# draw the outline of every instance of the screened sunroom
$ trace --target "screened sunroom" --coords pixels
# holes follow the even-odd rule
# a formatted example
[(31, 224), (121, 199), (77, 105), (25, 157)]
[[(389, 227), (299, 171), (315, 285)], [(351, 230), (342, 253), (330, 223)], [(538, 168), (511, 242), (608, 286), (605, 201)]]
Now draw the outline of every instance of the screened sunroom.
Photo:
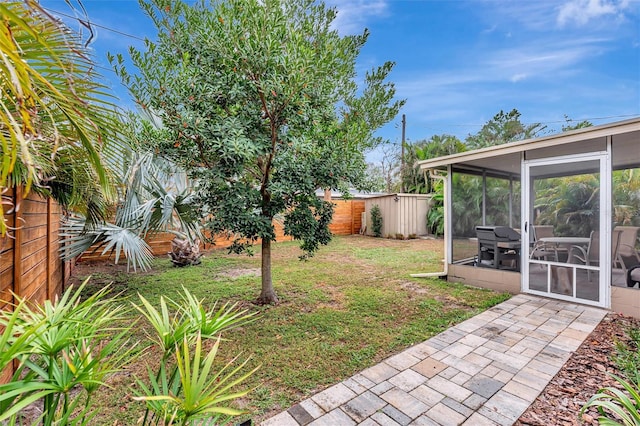
[(445, 275), (450, 280), (517, 293), (523, 292), (607, 308), (640, 317), (640, 285), (630, 278), (630, 272), (640, 269), (640, 118), (629, 120), (427, 160), (419, 163), (427, 178), (444, 180), (445, 226)]

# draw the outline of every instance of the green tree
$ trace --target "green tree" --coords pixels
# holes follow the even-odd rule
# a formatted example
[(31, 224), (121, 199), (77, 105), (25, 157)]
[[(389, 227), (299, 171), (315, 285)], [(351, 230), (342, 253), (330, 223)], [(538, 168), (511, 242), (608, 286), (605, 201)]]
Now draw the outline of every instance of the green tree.
[(191, 5), (174, 0), (153, 0), (141, 4), (158, 29), (158, 42), (148, 42), (145, 51), (130, 49), (132, 60), (140, 72), (132, 75), (122, 66), (122, 57), (116, 61), (116, 69), (142, 109), (151, 109), (163, 121), (168, 137), (157, 140), (156, 149), (186, 170), (197, 185), (198, 200), (210, 216), (207, 226), (214, 233), (226, 232), (236, 237), (231, 250), (240, 253), (260, 238), (262, 247), (262, 290), (257, 303), (278, 303), (271, 276), (271, 244), (275, 237), (272, 218), (283, 213), (285, 233), (301, 241), (304, 257), (311, 255), (331, 238), (328, 228), (332, 215), (332, 204), (324, 202), (314, 195), (317, 188), (329, 188), (347, 191), (349, 186), (362, 187), (366, 165), (364, 152), (381, 143), (372, 133), (396, 115), (403, 102), (393, 102), (395, 88), (386, 79), (394, 64), (389, 62), (365, 74), (363, 88), (356, 84), (355, 61), (369, 34), (341, 37), (331, 26), (337, 12), (313, 0), (254, 0), (200, 1)]
[(429, 181), (425, 181), (424, 175), (417, 164), (418, 161), (449, 155), (465, 151), (467, 147), (456, 137), (451, 135), (444, 134), (440, 135), (433, 135), (429, 140), (421, 140), (414, 143), (407, 143), (405, 146), (405, 157), (404, 161), (405, 167), (405, 171), (403, 175), (404, 185), (408, 193), (423, 193), (436, 192)]
[[(6, 189), (23, 185), (25, 195), (33, 189), (46, 196), (53, 196), (64, 204), (87, 211), (91, 218), (101, 217), (104, 199), (114, 195), (108, 170), (105, 166), (105, 158), (118, 153), (118, 144), (105, 145), (106, 140), (117, 140), (118, 118), (113, 112), (114, 107), (109, 98), (107, 87), (96, 72), (94, 64), (80, 36), (50, 16), (34, 1), (0, 3), (0, 51), (3, 59), (0, 63), (0, 152), (0, 190), (4, 194)], [(0, 233), (4, 235), (7, 229), (4, 219), (4, 200), (0, 207)]]
[(523, 124), (520, 120), (521, 114), (517, 109), (512, 109), (508, 114), (502, 110), (498, 113), (482, 127), (480, 131), (474, 135), (468, 135), (465, 141), (467, 148), (473, 150), (498, 145), (510, 142), (532, 138), (539, 136), (547, 127), (540, 123), (535, 123), (528, 125)]
[(564, 116), (565, 120), (565, 124), (563, 124), (561, 129), (562, 131), (563, 132), (580, 129), (593, 126), (593, 125), (590, 121), (586, 120), (574, 123), (574, 120), (570, 118), (565, 114)]

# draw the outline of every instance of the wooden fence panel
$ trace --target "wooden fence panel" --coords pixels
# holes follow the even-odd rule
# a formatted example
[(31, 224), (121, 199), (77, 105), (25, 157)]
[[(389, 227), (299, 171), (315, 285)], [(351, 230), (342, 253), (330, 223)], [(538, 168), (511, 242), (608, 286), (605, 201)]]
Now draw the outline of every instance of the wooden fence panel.
[[(22, 188), (14, 188), (3, 195), (12, 201), (14, 208), (5, 210), (5, 222), (9, 229), (5, 237), (0, 238), (0, 309), (11, 309), (11, 304), (16, 302), (12, 294), (36, 303), (41, 303), (48, 299), (52, 299), (61, 294), (65, 283), (70, 274), (70, 262), (63, 262), (58, 251), (60, 244), (59, 230), (62, 211), (61, 207), (55, 203), (32, 193), (23, 199)], [(4, 382), (11, 377), (12, 371), (9, 367), (0, 373), (0, 382)]]
[[(359, 233), (361, 225), (361, 214), (365, 209), (365, 204), (363, 200), (334, 200), (335, 207), (333, 220), (328, 229), (335, 235), (349, 235)], [(147, 238), (147, 242), (155, 256), (166, 256), (171, 249), (171, 242), (174, 238), (174, 234), (168, 233), (158, 233)], [(109, 260), (114, 261), (116, 257), (110, 253), (101, 254), (103, 249), (93, 245), (89, 250), (82, 254), (79, 260), (88, 262)], [(222, 235), (214, 237), (215, 244), (208, 243), (204, 243), (202, 249), (219, 248), (225, 248), (231, 245), (233, 239), (229, 239)], [(292, 241), (291, 237), (285, 236), (283, 227), (279, 222), (275, 222), (274, 225), (276, 236), (276, 241)]]
[(335, 235), (350, 235), (359, 233), (361, 225), (361, 213), (364, 212), (364, 200), (332, 200), (333, 204), (335, 205), (333, 219), (328, 229)]
[(5, 237), (0, 238), (0, 302), (0, 309), (10, 309), (5, 303), (15, 303), (12, 292), (21, 297), (40, 304), (47, 299), (52, 299), (63, 291), (65, 281), (67, 277), (65, 265), (59, 255), (60, 241), (59, 232), (62, 208), (54, 202), (32, 193), (26, 198), (22, 198), (22, 188), (17, 188), (4, 195), (11, 198), (15, 209), (6, 212), (6, 222), (10, 229)]

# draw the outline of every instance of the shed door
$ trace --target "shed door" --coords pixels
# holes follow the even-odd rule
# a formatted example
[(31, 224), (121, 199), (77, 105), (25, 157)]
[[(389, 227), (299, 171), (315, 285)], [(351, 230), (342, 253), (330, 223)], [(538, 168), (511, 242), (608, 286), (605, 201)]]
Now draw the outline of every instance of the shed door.
[(611, 223), (610, 198), (610, 178), (606, 153), (561, 157), (523, 162), (523, 171), (522, 254), (523, 258), (522, 285), (524, 292), (597, 306), (607, 307), (609, 303), (609, 284), (611, 269), (611, 227), (605, 225)]

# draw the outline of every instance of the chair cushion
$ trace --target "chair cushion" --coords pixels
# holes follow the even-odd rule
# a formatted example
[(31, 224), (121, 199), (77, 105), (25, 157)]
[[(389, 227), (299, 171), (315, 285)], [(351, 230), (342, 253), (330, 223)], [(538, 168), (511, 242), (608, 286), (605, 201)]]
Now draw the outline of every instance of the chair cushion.
[(630, 288), (631, 287), (635, 286), (636, 283), (640, 283), (640, 265), (636, 265), (628, 269), (627, 276), (627, 284)]

